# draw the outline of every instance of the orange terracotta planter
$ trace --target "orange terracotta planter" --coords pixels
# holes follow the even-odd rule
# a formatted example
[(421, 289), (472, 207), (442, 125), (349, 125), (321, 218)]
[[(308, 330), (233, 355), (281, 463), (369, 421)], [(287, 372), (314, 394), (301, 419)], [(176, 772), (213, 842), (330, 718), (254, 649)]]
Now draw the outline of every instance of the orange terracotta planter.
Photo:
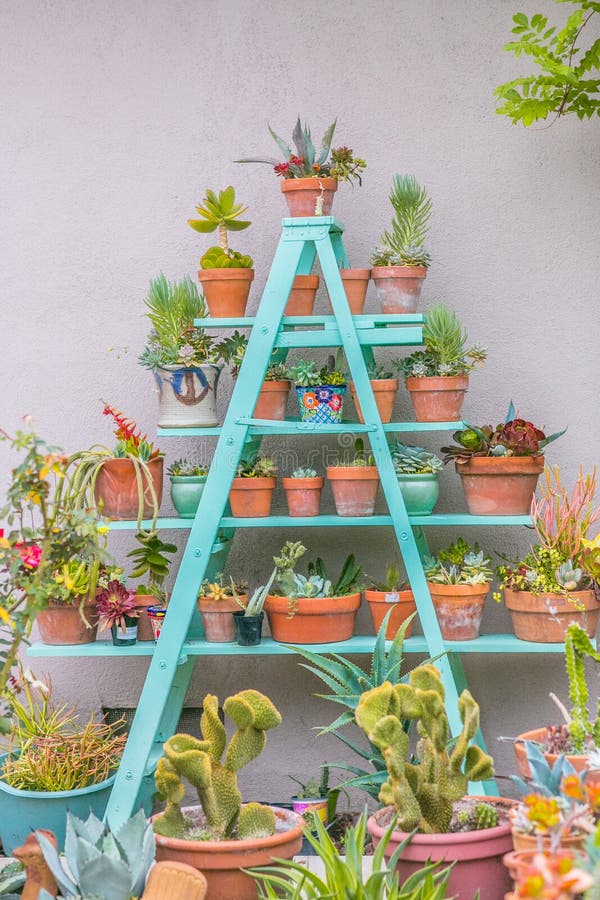
[(474, 457), (464, 462), (456, 461), (455, 468), (461, 479), (469, 512), (474, 515), (528, 515), (539, 476), (544, 467), (544, 455), (535, 457)]
[[(523, 741), (535, 741), (543, 747), (546, 739), (546, 727), (535, 729), (519, 734), (517, 740), (513, 745), (517, 771), (520, 776), (527, 779), (531, 777), (531, 773)], [(573, 766), (577, 772), (587, 771), (586, 782), (591, 785), (600, 784), (600, 770), (588, 770), (589, 763), (586, 755), (580, 754), (566, 753), (566, 758)], [(553, 767), (559, 755), (543, 750), (543, 754), (549, 765)]]
[(421, 293), (423, 281), (427, 273), (427, 268), (420, 266), (384, 266), (371, 268), (371, 277), (374, 282), (377, 297), (381, 305), (382, 312), (386, 314), (400, 314), (416, 312)]
[(379, 474), (376, 466), (328, 466), (326, 472), (333, 492), (336, 511), (339, 516), (368, 516), (373, 515), (379, 483)]
[(96, 641), (98, 622), (95, 602), (85, 604), (83, 610), (86, 620), (92, 627), (88, 628), (79, 611), (79, 605), (64, 605), (50, 602), (48, 607), (37, 614), (36, 619), (42, 641), (47, 644), (54, 645), (74, 645), (90, 643)]
[(457, 421), (461, 419), (463, 403), (469, 382), (468, 374), (456, 376), (432, 377), (409, 377), (405, 379), (406, 387), (410, 394), (414, 409), (417, 422), (446, 422)]
[(254, 411), (253, 417), (257, 419), (284, 420), (291, 382), (288, 380), (281, 380), (277, 381), (264, 381)]
[[(511, 830), (514, 850), (518, 852), (525, 851), (531, 851), (536, 852), (538, 844), (538, 836), (519, 831), (512, 827)], [(585, 835), (581, 833), (575, 833), (561, 837), (560, 846), (563, 849), (578, 850), (583, 850), (585, 839)], [(550, 850), (550, 840), (546, 835), (542, 839), (542, 850)]]
[[(285, 179), (280, 183), (288, 208), (290, 217), (313, 217), (317, 215), (330, 215), (334, 196), (339, 184), (335, 178), (325, 177), (308, 177), (306, 178), (297, 178)], [(320, 212), (317, 212), (318, 200), (322, 201)]]
[[(507, 870), (511, 879), (515, 882), (524, 877), (526, 872), (533, 864), (533, 859), (538, 851), (534, 849), (530, 850), (514, 850), (504, 855), (503, 859), (503, 863)], [(571, 859), (574, 855), (565, 849), (559, 849), (556, 854), (552, 854), (552, 859), (559, 857), (567, 858)], [(505, 900), (518, 900), (518, 894), (511, 893), (505, 895)]]
[(241, 317), (245, 314), (251, 283), (254, 277), (254, 270), (246, 268), (217, 268), (213, 269), (199, 269), (198, 278), (202, 286), (202, 291), (206, 300), (211, 316), (216, 318), (227, 317)]
[(267, 597), (264, 605), (273, 639), (278, 642), (300, 644), (318, 644), (342, 641), (352, 638), (356, 615), (361, 603), (361, 593), (356, 593), (341, 597), (311, 598), (302, 598), (292, 601), (288, 598), (271, 595)]
[[(202, 872), (207, 879), (208, 885), (206, 900), (256, 900), (258, 893), (257, 885), (253, 878), (242, 869), (268, 865), (276, 858), (290, 859), (300, 851), (304, 819), (292, 811), (273, 807), (278, 823), (277, 833), (268, 837), (251, 840), (190, 841), (156, 835), (156, 862), (171, 861), (185, 863)], [(183, 812), (188, 815), (197, 808), (184, 807)]]
[(303, 316), (312, 315), (314, 307), (316, 293), (319, 286), (319, 276), (313, 275), (297, 275), (294, 280), (293, 285), (285, 310), (285, 316)]
[(593, 590), (578, 591), (570, 592), (568, 597), (562, 595), (549, 593), (535, 594), (525, 591), (515, 591), (505, 588), (504, 593), (505, 604), (510, 613), (515, 636), (521, 640), (544, 643), (563, 643), (569, 624), (575, 623), (585, 630), (590, 638), (595, 638), (600, 612), (600, 605)]
[[(412, 590), (408, 590), (397, 592), (388, 592), (373, 590), (365, 590), (365, 598), (369, 606), (375, 632), (377, 634), (385, 616), (391, 608), (392, 610), (386, 630), (386, 640), (393, 640), (398, 630), (406, 618), (416, 611), (416, 604)], [(413, 629), (414, 619), (408, 626), (405, 633), (406, 637), (411, 635)]]
[[(234, 598), (226, 598), (222, 600), (215, 600), (213, 596), (198, 597), (198, 606), (201, 616), (204, 629), (204, 634), (206, 642), (234, 642), (236, 638), (235, 622), (232, 614), (239, 611), (240, 607)], [(246, 603), (248, 599), (248, 594), (238, 595), (241, 603)]]
[[(387, 423), (391, 421), (393, 412), (393, 407), (399, 384), (398, 379), (372, 379), (370, 383), (375, 396), (376, 403), (382, 423)], [(354, 384), (350, 383), (350, 388), (357, 413), (360, 422), (364, 424), (364, 419), (360, 405), (357, 396)]]
[(283, 477), (281, 482), (285, 491), (289, 514), (293, 517), (311, 517), (318, 516), (322, 489), (324, 484), (324, 477), (302, 478)]
[[(363, 312), (370, 275), (370, 269), (341, 269), (340, 272), (350, 311), (353, 315), (359, 315)], [(329, 310), (332, 314), (333, 310), (329, 299)]]
[(266, 517), (270, 515), (273, 494), (276, 484), (276, 477), (256, 477), (250, 478), (234, 477), (229, 495), (232, 515), (236, 517), (245, 517), (249, 518), (260, 517)]
[[(126, 458), (106, 459), (99, 472), (94, 489), (94, 498), (98, 505), (102, 500), (102, 515), (108, 518), (129, 520), (137, 518), (139, 510), (138, 487), (134, 463)], [(152, 460), (147, 464), (159, 507), (162, 500), (163, 482), (163, 457)], [(152, 498), (146, 473), (142, 469), (141, 476), (145, 491), (143, 517), (150, 518), (153, 514)]]
[(429, 588), (442, 634), (445, 640), (472, 640), (478, 637), (480, 625), (486, 598), (490, 590), (490, 584), (472, 585), (467, 584), (447, 585), (428, 582)]
[(136, 609), (139, 610), (137, 638), (137, 642), (146, 641), (154, 641), (154, 635), (151, 621), (147, 613), (147, 608), (158, 604), (157, 596), (151, 594), (147, 595), (140, 594), (135, 596), (136, 605)]

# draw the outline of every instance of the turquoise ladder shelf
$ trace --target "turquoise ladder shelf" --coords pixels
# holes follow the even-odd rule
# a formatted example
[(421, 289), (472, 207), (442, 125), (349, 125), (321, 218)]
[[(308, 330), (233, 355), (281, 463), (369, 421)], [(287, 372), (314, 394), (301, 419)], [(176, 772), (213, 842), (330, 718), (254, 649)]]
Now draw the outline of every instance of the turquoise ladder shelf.
[[(459, 655), (464, 652), (563, 652), (563, 645), (525, 644), (511, 635), (486, 635), (468, 642), (443, 641), (423, 571), (421, 555), (428, 550), (422, 527), (430, 525), (476, 526), (531, 525), (529, 516), (482, 516), (439, 514), (409, 518), (396, 476), (387, 439), (388, 432), (417, 432), (461, 427), (461, 423), (381, 423), (367, 371), (374, 346), (417, 346), (422, 344), (423, 315), (351, 315), (338, 269), (349, 266), (342, 242), (343, 226), (332, 217), (287, 218), (256, 316), (237, 319), (202, 319), (196, 323), (204, 327), (251, 327), (249, 342), (223, 425), (215, 428), (158, 429), (160, 437), (218, 436), (218, 442), (195, 519), (158, 518), (158, 529), (190, 529), (159, 642), (120, 648), (103, 641), (70, 647), (35, 644), (28, 651), (35, 656), (150, 656), (150, 665), (106, 814), (113, 828), (128, 818), (136, 807), (142, 780), (153, 772), (164, 743), (175, 731), (196, 660), (198, 656), (287, 654), (291, 648), (265, 638), (257, 648), (204, 641), (195, 601), (202, 581), (223, 568), (233, 534), (237, 528), (275, 528), (383, 526), (393, 527), (415, 597), (423, 633), (406, 640), (406, 652), (425, 653), (435, 658), (445, 684), (452, 733), (460, 731), (456, 699), (467, 683)], [(281, 434), (303, 435), (316, 433), (323, 437), (341, 433), (366, 433), (378, 468), (389, 514), (366, 517), (323, 515), (312, 518), (293, 518), (283, 515), (254, 519), (235, 518), (226, 513), (229, 490), (240, 459), (258, 446), (263, 436)], [(277, 349), (284, 355), (294, 347), (343, 347), (366, 424), (315, 425), (309, 422), (256, 420), (249, 413), (254, 409), (272, 352)], [(284, 317), (284, 311), (296, 274), (309, 274), (318, 257), (334, 313), (330, 316)], [(367, 653), (373, 649), (374, 637), (359, 635), (345, 642), (319, 645), (320, 652)], [(111, 529), (135, 529), (135, 522), (112, 521)], [(498, 792), (493, 780), (475, 788), (488, 793)], [(481, 731), (477, 738), (484, 747)]]

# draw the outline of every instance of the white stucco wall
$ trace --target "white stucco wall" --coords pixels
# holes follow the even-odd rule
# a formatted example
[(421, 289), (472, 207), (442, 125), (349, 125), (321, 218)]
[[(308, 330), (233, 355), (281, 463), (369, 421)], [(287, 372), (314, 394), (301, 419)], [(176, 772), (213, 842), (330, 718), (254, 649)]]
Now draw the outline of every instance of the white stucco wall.
[[(474, 340), (489, 346), (489, 363), (473, 379), (464, 414), (472, 422), (500, 421), (511, 397), (524, 416), (555, 431), (567, 423), (570, 431), (548, 453), (569, 478), (598, 461), (599, 201), (598, 122), (563, 121), (547, 131), (516, 128), (494, 113), (493, 87), (520, 70), (502, 49), (516, 9), (562, 14), (547, 0), (336, 0), (289, 5), (232, 0), (76, 0), (5, 0), (0, 5), (0, 122), (1, 322), (2, 329), (0, 426), (14, 431), (24, 413), (32, 414), (40, 434), (72, 451), (110, 438), (99, 397), (118, 405), (152, 433), (156, 423), (156, 400), (150, 375), (135, 363), (147, 330), (142, 303), (149, 279), (162, 270), (170, 279), (193, 273), (207, 243), (185, 224), (206, 189), (234, 184), (254, 224), (233, 244), (254, 256), (256, 275), (249, 308), (255, 310), (275, 247), (284, 206), (276, 179), (266, 167), (235, 166), (235, 157), (273, 152), (266, 122), (286, 137), (298, 114), (309, 120), (317, 138), (337, 114), (337, 142), (348, 144), (368, 160), (362, 189), (340, 188), (335, 213), (346, 224), (350, 263), (361, 267), (389, 218), (388, 189), (393, 172), (412, 172), (429, 187), (434, 206), (430, 246), (433, 262), (424, 290), (424, 302), (444, 300), (460, 312)], [(251, 793), (278, 800), (290, 792), (286, 775), (341, 756), (335, 742), (315, 737), (311, 727), (330, 721), (336, 711), (311, 696), (321, 686), (290, 658), (199, 660), (190, 699), (196, 706), (207, 689), (222, 696), (248, 685), (268, 691), (284, 714), (284, 725), (270, 737), (269, 751), (243, 777)], [(565, 692), (561, 656), (466, 656), (466, 668), (500, 772), (506, 772), (512, 753), (492, 740), (553, 718), (547, 691)], [(36, 664), (52, 674), (58, 696), (83, 706), (135, 704), (143, 681), (146, 663), (66, 660)], [(393, 549), (390, 533), (329, 530), (301, 536), (333, 562), (355, 549), (369, 573), (379, 574)], [(240, 534), (232, 556), (232, 568), (256, 583), (270, 569), (270, 554), (294, 533)], [(515, 553), (526, 546), (525, 532), (480, 528), (475, 535), (486, 549)], [(460, 486), (451, 470), (443, 473), (441, 511), (465, 509)], [(508, 614), (490, 601), (483, 624), (487, 631), (509, 630)], [(192, 449), (192, 442), (163, 441), (168, 460)], [(4, 487), (12, 460), (0, 444), (0, 475)], [(409, 416), (407, 395), (400, 391), (396, 417)], [(431, 534), (434, 547), (459, 532)], [(221, 411), (232, 382), (222, 381)], [(432, 449), (444, 442), (433, 435), (423, 440)], [(359, 625), (370, 628), (363, 610)]]

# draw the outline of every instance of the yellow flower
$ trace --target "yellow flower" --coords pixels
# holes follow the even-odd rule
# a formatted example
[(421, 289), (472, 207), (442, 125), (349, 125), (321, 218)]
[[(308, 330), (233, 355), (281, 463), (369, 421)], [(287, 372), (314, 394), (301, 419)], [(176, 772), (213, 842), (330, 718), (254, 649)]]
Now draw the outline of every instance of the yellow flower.
[(97, 528), (97, 532), (102, 535), (106, 534), (110, 529), (109, 529), (108, 525), (98, 524)]
[(33, 491), (29, 491), (25, 498), (26, 501), (29, 501), (39, 506), (41, 499), (39, 493)]
[(6, 548), (10, 547), (10, 545), (9, 541), (5, 538), (0, 538), (0, 547), (2, 548)]
[(7, 611), (4, 609), (0, 607), (0, 621), (1, 621), (5, 624), (10, 624), (10, 617)]

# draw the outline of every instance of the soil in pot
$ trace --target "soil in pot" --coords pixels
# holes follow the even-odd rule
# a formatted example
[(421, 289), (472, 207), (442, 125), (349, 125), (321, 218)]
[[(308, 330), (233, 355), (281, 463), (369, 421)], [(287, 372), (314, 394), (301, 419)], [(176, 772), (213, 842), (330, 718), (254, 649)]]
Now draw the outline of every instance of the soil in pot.
[(285, 492), (290, 517), (313, 517), (319, 514), (321, 494), (324, 483), (323, 477), (298, 478), (284, 477), (281, 482)]
[(285, 309), (285, 316), (307, 316), (312, 315), (314, 307), (316, 293), (319, 286), (319, 276), (313, 275), (297, 275), (294, 280), (292, 289), (287, 303)]
[(244, 611), (238, 609), (233, 615), (237, 643), (241, 646), (255, 646), (261, 644), (262, 628), (264, 613), (262, 611), (256, 615), (246, 616)]
[(428, 586), (430, 591), (443, 638), (447, 640), (471, 640), (478, 637), (480, 625), (486, 598), (490, 590), (490, 584), (479, 584), (471, 585), (467, 584), (447, 585), (428, 582)]
[(291, 217), (313, 217), (319, 215), (330, 215), (335, 192), (337, 191), (338, 184), (336, 178), (324, 177), (300, 178), (284, 179), (281, 183), (281, 188)]
[[(94, 489), (94, 499), (97, 504), (102, 503), (102, 515), (107, 518), (128, 520), (137, 518), (139, 509), (138, 487), (134, 463), (126, 458), (106, 459), (99, 472)], [(159, 507), (162, 500), (163, 480), (163, 457), (149, 460), (147, 464)], [(147, 474), (140, 470), (143, 486), (145, 487), (143, 516), (150, 519), (154, 510)]]
[(373, 515), (379, 483), (379, 474), (376, 466), (327, 466), (327, 476), (332, 488), (336, 510), (338, 516), (369, 516)]
[(534, 594), (526, 591), (514, 591), (504, 588), (505, 604), (510, 613), (515, 637), (525, 641), (547, 643), (563, 643), (569, 624), (575, 623), (585, 630), (590, 638), (595, 638), (600, 614), (600, 605), (593, 590), (578, 591), (570, 592), (568, 596), (549, 593)]
[(234, 477), (229, 495), (232, 515), (236, 517), (266, 517), (270, 515), (273, 494), (276, 484), (276, 477), (256, 477), (250, 478)]
[(218, 381), (222, 369), (221, 365), (204, 364), (196, 367), (166, 366), (155, 369), (154, 376), (159, 392), (159, 404), (158, 427), (212, 427), (219, 424), (216, 412), (216, 401)]
[(202, 286), (202, 292), (206, 300), (211, 316), (216, 318), (227, 317), (237, 318), (245, 315), (246, 308), (251, 285), (254, 275), (254, 270), (247, 268), (217, 268), (213, 269), (199, 269), (198, 278)]
[(361, 603), (361, 593), (357, 593), (341, 597), (312, 598), (300, 598), (293, 601), (289, 598), (269, 595), (264, 603), (273, 639), (283, 643), (306, 644), (318, 644), (348, 640), (353, 634), (356, 615)]
[(417, 422), (446, 422), (457, 421), (461, 419), (463, 404), (469, 381), (468, 374), (457, 376), (431, 377), (409, 377), (405, 379), (406, 387), (410, 394)]
[[(393, 640), (398, 630), (406, 618), (416, 611), (416, 604), (412, 590), (406, 590), (398, 592), (388, 592), (366, 589), (365, 598), (369, 606), (375, 632), (377, 634), (385, 616), (391, 607), (392, 612), (388, 621), (386, 632), (386, 640)], [(408, 625), (405, 634), (407, 638), (412, 634), (414, 620)]]
[[(207, 642), (235, 642), (236, 636), (235, 621), (232, 614), (243, 611), (233, 597), (216, 600), (212, 596), (198, 597), (198, 605), (204, 629), (204, 637)], [(238, 595), (241, 602), (246, 603), (248, 598), (247, 594)]]
[(409, 515), (428, 515), (432, 513), (439, 496), (439, 479), (436, 473), (397, 474), (397, 479), (403, 496), (407, 511)]
[(455, 468), (461, 479), (469, 512), (474, 515), (529, 515), (533, 496), (539, 476), (544, 467), (544, 456), (536, 457), (476, 457), (464, 462), (456, 461)]
[(371, 268), (371, 277), (374, 281), (377, 298), (384, 314), (403, 314), (416, 312), (421, 293), (423, 281), (427, 273), (427, 268), (420, 266), (386, 266)]
[[(516, 768), (519, 775), (527, 780), (532, 777), (523, 741), (535, 741), (541, 745), (544, 756), (552, 768), (560, 755), (546, 750), (547, 744), (548, 731), (546, 726), (528, 731), (519, 735), (513, 746), (516, 762)], [(567, 759), (573, 766), (577, 772), (587, 771), (586, 782), (592, 785), (600, 784), (600, 770), (589, 770), (589, 763), (588, 756), (583, 754), (577, 754), (566, 751), (565, 754)]]
[(194, 518), (206, 483), (207, 476), (180, 476), (170, 475), (170, 496), (177, 513), (182, 518)]
[(80, 612), (78, 604), (72, 605), (57, 604), (51, 601), (46, 609), (40, 611), (37, 615), (36, 620), (40, 633), (41, 640), (46, 644), (55, 645), (73, 645), (90, 643), (96, 640), (98, 624), (98, 619), (95, 602), (87, 603), (83, 606), (83, 614), (90, 627), (84, 621)]
[(254, 411), (253, 417), (257, 419), (284, 420), (285, 416), (288, 397), (291, 384), (289, 380), (281, 380), (279, 381), (265, 381), (262, 386)]
[[(382, 423), (386, 423), (390, 422), (392, 418), (394, 401), (398, 390), (399, 384), (398, 379), (372, 379), (370, 382)], [(350, 388), (355, 405), (359, 421), (364, 425), (364, 418), (353, 382)]]

